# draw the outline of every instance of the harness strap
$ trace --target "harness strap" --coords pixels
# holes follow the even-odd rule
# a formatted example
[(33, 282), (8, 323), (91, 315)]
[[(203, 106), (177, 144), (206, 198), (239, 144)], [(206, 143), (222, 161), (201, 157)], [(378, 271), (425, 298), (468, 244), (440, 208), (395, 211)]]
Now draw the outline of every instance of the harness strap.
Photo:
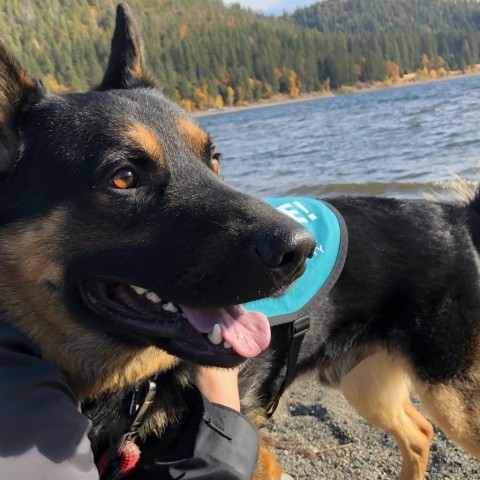
[(297, 362), (301, 346), (304, 338), (310, 326), (310, 321), (308, 316), (304, 316), (292, 322), (290, 329), (290, 344), (288, 349), (287, 362), (285, 377), (279, 390), (273, 402), (267, 410), (267, 418), (271, 417), (277, 408), (281, 397), (288, 386), (292, 383), (297, 367)]

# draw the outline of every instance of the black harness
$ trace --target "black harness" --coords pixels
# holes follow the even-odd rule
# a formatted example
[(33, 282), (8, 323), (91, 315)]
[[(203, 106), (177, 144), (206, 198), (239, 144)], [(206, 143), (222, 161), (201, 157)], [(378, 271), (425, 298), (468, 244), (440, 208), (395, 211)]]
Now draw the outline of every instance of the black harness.
[(285, 376), (279, 390), (276, 395), (275, 398), (267, 410), (267, 418), (271, 417), (277, 408), (281, 397), (289, 385), (293, 382), (297, 367), (297, 362), (303, 340), (310, 327), (310, 321), (308, 316), (304, 316), (293, 321), (278, 323), (271, 323), (271, 326), (278, 325), (285, 323), (290, 323), (289, 338), (290, 343), (288, 348), (286, 370)]

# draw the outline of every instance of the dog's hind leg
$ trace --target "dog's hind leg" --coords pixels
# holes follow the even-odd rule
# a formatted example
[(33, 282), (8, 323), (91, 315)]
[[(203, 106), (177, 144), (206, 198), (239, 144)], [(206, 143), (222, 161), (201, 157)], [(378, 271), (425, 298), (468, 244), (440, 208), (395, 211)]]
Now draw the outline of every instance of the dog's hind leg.
[(472, 372), (459, 376), (447, 383), (416, 386), (417, 392), (425, 409), (436, 425), (452, 440), (475, 457), (480, 458), (480, 372), (475, 373)]
[(432, 425), (419, 413), (411, 402), (409, 388), (410, 383), (405, 362), (382, 351), (368, 357), (358, 364), (340, 380), (340, 389), (347, 400), (363, 418), (392, 435), (399, 447), (402, 455), (402, 467), (400, 475), (400, 480), (423, 480), (427, 464), (433, 430)]

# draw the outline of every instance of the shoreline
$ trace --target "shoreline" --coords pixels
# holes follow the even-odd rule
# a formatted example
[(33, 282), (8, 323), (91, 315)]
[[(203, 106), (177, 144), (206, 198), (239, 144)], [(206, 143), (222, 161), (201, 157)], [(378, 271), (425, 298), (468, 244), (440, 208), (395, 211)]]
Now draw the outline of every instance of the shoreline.
[(366, 93), (381, 90), (401, 88), (415, 85), (433, 83), (480, 75), (480, 66), (476, 65), (476, 71), (467, 73), (451, 72), (448, 76), (432, 79), (401, 79), (396, 83), (386, 85), (378, 82), (358, 87), (354, 86), (350, 87), (346, 86), (344, 91), (336, 91), (327, 93), (323, 92), (309, 92), (293, 99), (287, 95), (282, 94), (278, 94), (269, 99), (254, 102), (244, 106), (239, 106), (225, 107), (221, 109), (212, 108), (207, 110), (190, 112), (193, 117), (202, 117), (218, 115), (270, 107), (281, 105), (285, 105), (308, 101), (331, 98), (339, 96)]
[(240, 106), (226, 107), (219, 109), (210, 109), (203, 111), (195, 111), (189, 113), (194, 117), (212, 116), (222, 114), (233, 113), (237, 112), (271, 107), (279, 105), (284, 105), (327, 98), (331, 98), (339, 96), (333, 93), (310, 92), (302, 96), (295, 98), (291, 98), (287, 95), (276, 95), (270, 99), (257, 102), (253, 102), (247, 105)]

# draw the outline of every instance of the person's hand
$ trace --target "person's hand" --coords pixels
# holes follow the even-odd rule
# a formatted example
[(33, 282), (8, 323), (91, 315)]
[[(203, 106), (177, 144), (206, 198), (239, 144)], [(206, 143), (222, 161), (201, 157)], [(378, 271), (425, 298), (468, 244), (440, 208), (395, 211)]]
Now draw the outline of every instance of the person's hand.
[(223, 405), (240, 412), (240, 399), (238, 387), (238, 368), (227, 369), (212, 367), (200, 367), (197, 375), (196, 384), (199, 389), (210, 402)]

